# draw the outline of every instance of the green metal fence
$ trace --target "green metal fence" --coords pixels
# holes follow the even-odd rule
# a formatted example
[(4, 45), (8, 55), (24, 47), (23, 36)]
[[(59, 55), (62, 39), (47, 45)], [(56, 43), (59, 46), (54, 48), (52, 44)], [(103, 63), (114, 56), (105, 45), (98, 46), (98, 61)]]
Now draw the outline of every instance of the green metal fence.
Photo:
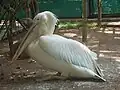
[(48, 10), (51, 11), (57, 15), (57, 16), (62, 17), (80, 17), (82, 14), (82, 9), (81, 5), (82, 7), (81, 3), (82, 5), (82, 0), (38, 0), (40, 11)]
[[(65, 18), (77, 18), (82, 16), (82, 0), (37, 0), (38, 4), (39, 4), (39, 8), (40, 12), (43, 11), (47, 10), (51, 11), (57, 15), (58, 17)], [(102, 13), (105, 14), (110, 14), (108, 15), (115, 14), (120, 14), (120, 0), (102, 0)], [(87, 0), (89, 1), (87, 5), (88, 5), (88, 15), (98, 14), (97, 13), (97, 0)], [(17, 14), (16, 16), (19, 18), (25, 18), (25, 13), (24, 9), (21, 9)], [(91, 11), (89, 14), (89, 10)]]
[[(102, 13), (105, 14), (112, 14), (110, 15), (115, 14), (120, 14), (120, 0), (101, 0), (102, 2)], [(97, 14), (97, 0), (91, 0), (92, 2), (92, 6), (94, 7), (91, 8), (93, 12), (91, 13), (96, 14)]]

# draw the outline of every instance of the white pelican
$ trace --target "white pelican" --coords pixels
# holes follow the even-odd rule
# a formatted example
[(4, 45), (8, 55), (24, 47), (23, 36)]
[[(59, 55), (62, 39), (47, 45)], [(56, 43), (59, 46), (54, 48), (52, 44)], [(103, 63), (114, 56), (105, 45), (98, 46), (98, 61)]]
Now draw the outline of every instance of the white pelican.
[(106, 80), (103, 78), (103, 74), (97, 63), (96, 64), (97, 55), (80, 42), (70, 39), (65, 38), (56, 34), (53, 34), (55, 27), (56, 24), (58, 20), (54, 14), (52, 12), (48, 11), (44, 11), (44, 12), (39, 13), (35, 16), (33, 20), (34, 24), (31, 27), (31, 28), (25, 36), (15, 54), (12, 60), (12, 61), (16, 60), (21, 53), (25, 50), (27, 51), (29, 56), (33, 59), (37, 61), (39, 63), (48, 68), (56, 71), (61, 73), (61, 76), (68, 78), (85, 78), (83, 79), (89, 78), (98, 79), (104, 81)]

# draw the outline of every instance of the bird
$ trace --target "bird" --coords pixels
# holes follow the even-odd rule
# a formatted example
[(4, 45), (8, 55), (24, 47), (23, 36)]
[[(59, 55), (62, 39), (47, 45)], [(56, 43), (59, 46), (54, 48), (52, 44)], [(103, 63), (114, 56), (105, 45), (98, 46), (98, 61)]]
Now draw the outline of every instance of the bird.
[(55, 26), (59, 20), (55, 14), (50, 11), (45, 11), (38, 13), (33, 19), (33, 24), (23, 39), (18, 48), (16, 51), (16, 52), (12, 59), (12, 62), (18, 58), (21, 53), (25, 50), (32, 59), (36, 60), (36, 62), (37, 62), (45, 67), (46, 67), (52, 70), (56, 71), (60, 73), (61, 77), (68, 78), (87, 79), (91, 78), (92, 79), (97, 80), (106, 81), (103, 77), (104, 75), (100, 67), (97, 63), (97, 54), (89, 49), (87, 46), (75, 40), (69, 39), (59, 35), (55, 34), (53, 34), (55, 29)]

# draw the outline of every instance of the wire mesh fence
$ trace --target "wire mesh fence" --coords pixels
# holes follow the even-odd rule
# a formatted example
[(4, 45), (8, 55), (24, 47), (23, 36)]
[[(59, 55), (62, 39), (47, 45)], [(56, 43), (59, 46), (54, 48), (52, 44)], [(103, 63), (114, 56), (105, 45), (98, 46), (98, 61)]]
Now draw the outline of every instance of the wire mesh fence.
[[(37, 4), (36, 5), (36, 0), (0, 0), (1, 4), (0, 2), (0, 40), (2, 41), (7, 39), (9, 43), (10, 51), (10, 56), (13, 56), (13, 52), (14, 52), (12, 48), (13, 46), (13, 36), (21, 32), (26, 31), (27, 31), (27, 29), (32, 22), (32, 19), (37, 12), (36, 6)], [(21, 21), (21, 18), (17, 17), (17, 15), (20, 11), (21, 9), (25, 9), (25, 18), (28, 18), (26, 19), (22, 19)], [(31, 23), (30, 21), (31, 19)]]

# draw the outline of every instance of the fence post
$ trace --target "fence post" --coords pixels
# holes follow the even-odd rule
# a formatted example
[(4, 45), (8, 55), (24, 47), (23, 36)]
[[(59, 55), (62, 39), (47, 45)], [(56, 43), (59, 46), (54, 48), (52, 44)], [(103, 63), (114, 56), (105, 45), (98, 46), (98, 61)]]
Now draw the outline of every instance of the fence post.
[(87, 42), (87, 0), (82, 0), (82, 14), (83, 22), (82, 35), (82, 42), (85, 42), (83, 43)]
[(101, 24), (102, 14), (102, 6), (101, 8), (102, 5), (101, 0), (97, 0), (98, 12), (98, 24), (99, 30), (101, 28)]

